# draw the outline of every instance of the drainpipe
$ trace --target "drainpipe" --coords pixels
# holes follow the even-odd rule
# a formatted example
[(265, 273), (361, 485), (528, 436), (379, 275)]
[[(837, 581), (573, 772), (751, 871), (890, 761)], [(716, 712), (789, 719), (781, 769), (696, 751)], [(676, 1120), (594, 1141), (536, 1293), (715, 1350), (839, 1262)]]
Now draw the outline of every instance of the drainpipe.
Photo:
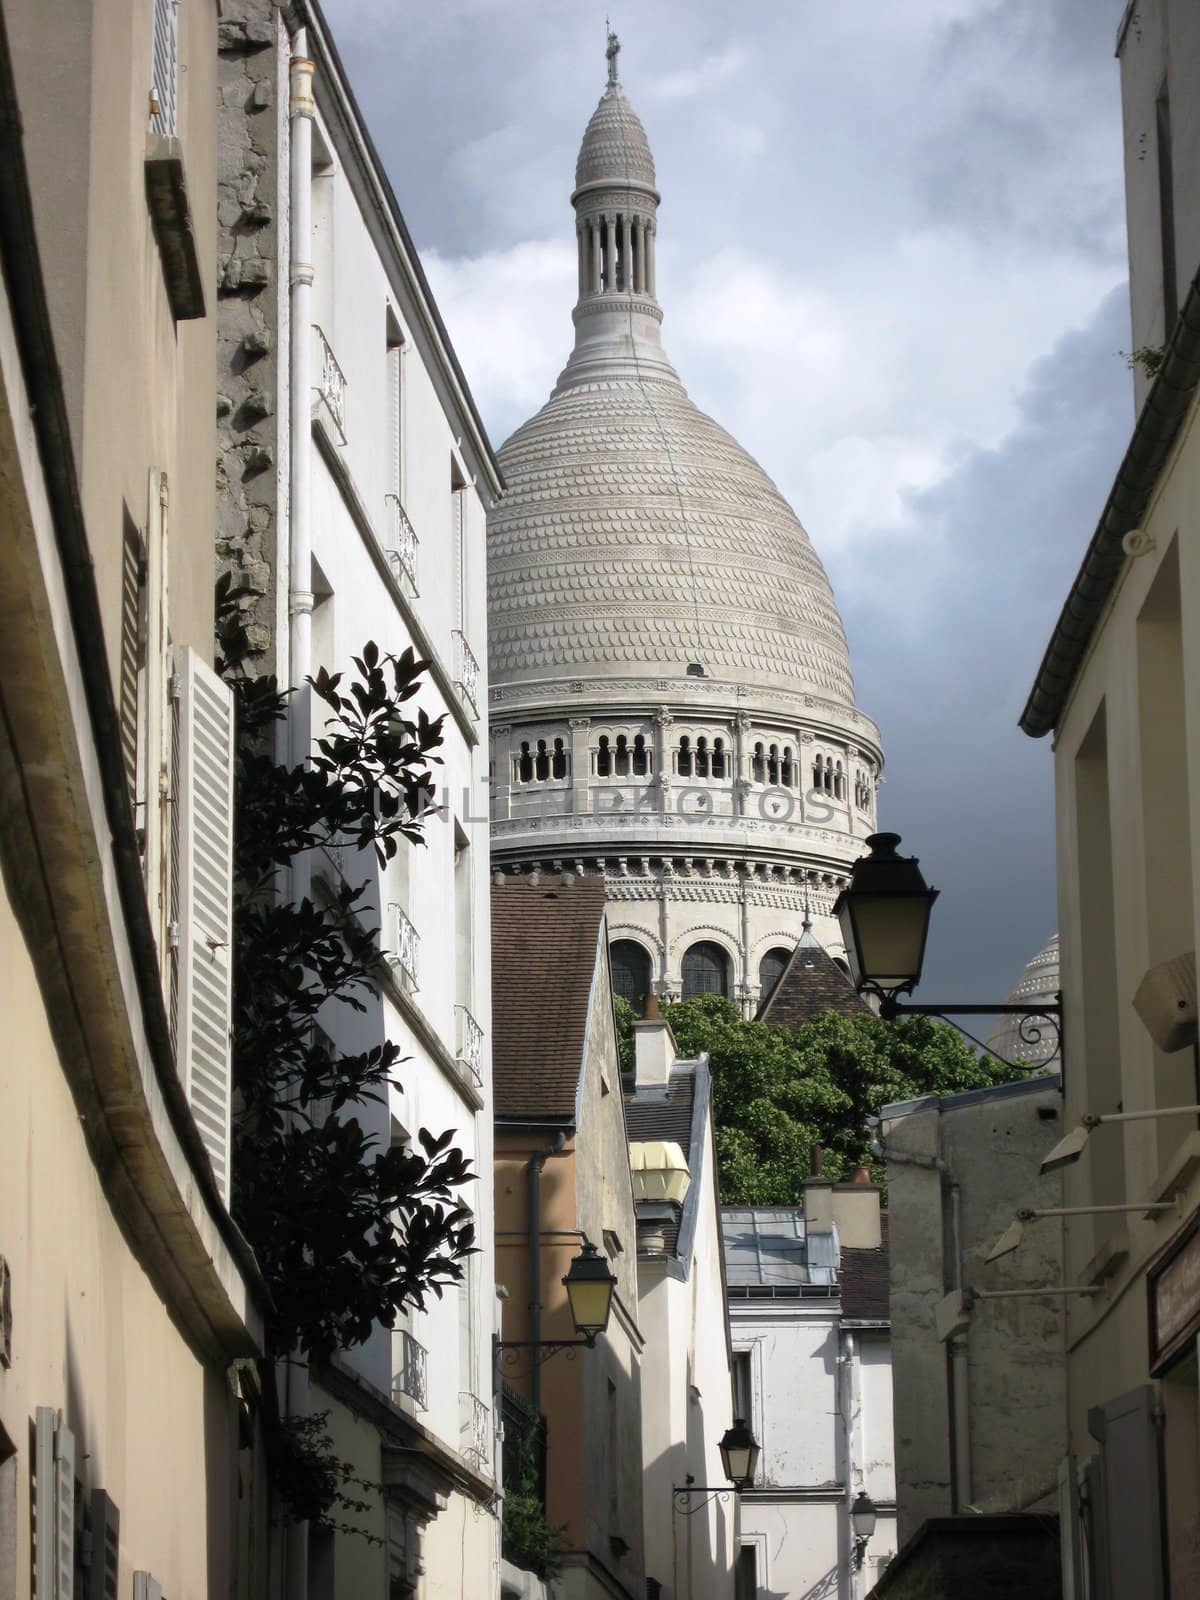
[[(313, 64), (307, 55), (307, 31), (300, 27), (292, 37), (289, 72), (290, 226), (289, 296), (291, 338), (289, 412), (290, 458), (289, 533), (289, 672), (292, 683), (301, 685), (311, 670), (311, 536), (310, 507), (311, 411), (311, 301), (313, 274), (311, 262), (311, 139), (314, 108), (312, 90)], [(308, 1523), (288, 1522), (284, 1548), (286, 1600), (308, 1600)], [(284, 1407), (287, 1417), (306, 1417), (310, 1411), (309, 1371), (298, 1349), (285, 1366)], [(291, 761), (295, 766), (307, 761), (310, 753), (310, 720), (307, 697), (296, 697), (289, 721)], [(308, 897), (311, 885), (310, 863), (304, 853), (293, 862), (291, 892), (296, 903)]]
[[(550, 1157), (560, 1155), (566, 1143), (566, 1132), (560, 1129), (551, 1144), (535, 1154), (528, 1164), (528, 1217), (530, 1284), (529, 1316), (530, 1338), (535, 1342), (541, 1339), (541, 1271), (540, 1180), (546, 1162)], [(531, 1384), (530, 1396), (535, 1415), (539, 1415), (541, 1407), (541, 1367), (535, 1350), (530, 1380)]]
[[(290, 575), (289, 579), (290, 675), (292, 684), (300, 687), (311, 670), (311, 622), (313, 602), (311, 587), (311, 486), (312, 300), (313, 268), (311, 260), (312, 220), (312, 175), (313, 63), (307, 56), (307, 31), (302, 27), (293, 35), (290, 68), (289, 126), (290, 138), (290, 252), (289, 275), (290, 335)], [(293, 717), (293, 764), (308, 760), (309, 752), (309, 717)]]
[[(972, 1471), (969, 1415), (968, 1342), (965, 1334), (950, 1339), (950, 1399), (952, 1419), (951, 1449), (953, 1465), (952, 1510), (961, 1514), (972, 1502)], [(960, 1186), (941, 1154), (930, 1156), (890, 1149), (886, 1153), (886, 1160), (935, 1171), (940, 1174), (943, 1188), (943, 1216), (945, 1212), (945, 1194), (949, 1194), (952, 1252), (951, 1282), (947, 1282), (945, 1251), (943, 1245), (943, 1292), (963, 1291), (963, 1264)], [(941, 1127), (939, 1118), (938, 1131), (939, 1151), (941, 1143)]]

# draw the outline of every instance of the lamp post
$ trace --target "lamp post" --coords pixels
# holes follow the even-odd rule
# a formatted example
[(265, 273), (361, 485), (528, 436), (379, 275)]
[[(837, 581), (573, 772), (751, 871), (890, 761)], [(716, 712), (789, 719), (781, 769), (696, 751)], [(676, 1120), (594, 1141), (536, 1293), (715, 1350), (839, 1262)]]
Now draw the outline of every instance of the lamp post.
[[(940, 892), (926, 885), (917, 858), (898, 855), (899, 835), (881, 832), (866, 839), (869, 854), (854, 863), (849, 884), (841, 892), (833, 908), (842, 932), (853, 980), (858, 991), (878, 998), (880, 1015), (888, 1020), (907, 1015), (947, 1016), (1004, 1014), (1043, 1019), (1054, 1030), (1057, 1047), (1061, 1053), (1061, 1008), (1058, 1003), (1022, 1004), (952, 1004), (902, 1003), (899, 997), (911, 993), (920, 981), (932, 907)], [(1030, 1024), (1028, 1034), (1023, 1023), (1020, 1036), (1028, 1043), (1040, 1043), (1041, 1029)]]
[(595, 1245), (585, 1238), (580, 1252), (572, 1261), (569, 1271), (561, 1281), (566, 1289), (569, 1308), (578, 1338), (556, 1340), (514, 1340), (496, 1339), (497, 1367), (508, 1351), (534, 1351), (534, 1364), (539, 1365), (560, 1351), (581, 1347), (593, 1348), (598, 1337), (607, 1330), (617, 1279)]

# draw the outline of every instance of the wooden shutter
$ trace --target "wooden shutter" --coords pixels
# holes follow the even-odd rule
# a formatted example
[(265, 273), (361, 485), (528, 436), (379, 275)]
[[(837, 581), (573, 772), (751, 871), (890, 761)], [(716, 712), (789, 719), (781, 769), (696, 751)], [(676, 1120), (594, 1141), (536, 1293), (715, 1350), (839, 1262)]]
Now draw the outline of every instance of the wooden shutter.
[(177, 720), (173, 857), (176, 864), (172, 996), (177, 1066), (225, 1203), (229, 1204), (231, 1091), (230, 1063), (233, 780), (233, 708), (231, 691), (192, 649), (180, 651), (176, 710)]
[(35, 1600), (54, 1600), (56, 1563), (55, 1516), (55, 1473), (54, 1438), (57, 1419), (55, 1410), (48, 1407), (37, 1407), (35, 1417), (34, 1477), (32, 1498), (34, 1515), (33, 1542), (33, 1571)]
[(75, 1568), (75, 1442), (72, 1432), (60, 1422), (55, 1437), (55, 1600), (73, 1600)]
[(145, 818), (141, 808), (145, 800), (143, 727), (147, 636), (147, 566), (144, 542), (138, 528), (126, 517), (124, 529), (121, 576), (121, 621), (118, 694), (119, 723), (122, 754), (131, 803), (139, 826), (144, 826)]
[(178, 0), (153, 0), (153, 24), (150, 103), (150, 123), (152, 131), (160, 135), (175, 136), (177, 131), (178, 33)]
[(91, 1564), (88, 1575), (86, 1600), (119, 1600), (119, 1509), (104, 1490), (93, 1490), (90, 1501), (91, 1521)]
[(1106, 1535), (1104, 1555), (1107, 1565), (1107, 1584), (1102, 1591), (1116, 1600), (1165, 1600), (1164, 1513), (1160, 1426), (1155, 1386), (1146, 1384), (1089, 1412), (1088, 1431), (1100, 1442), (1102, 1461), (1101, 1487)]

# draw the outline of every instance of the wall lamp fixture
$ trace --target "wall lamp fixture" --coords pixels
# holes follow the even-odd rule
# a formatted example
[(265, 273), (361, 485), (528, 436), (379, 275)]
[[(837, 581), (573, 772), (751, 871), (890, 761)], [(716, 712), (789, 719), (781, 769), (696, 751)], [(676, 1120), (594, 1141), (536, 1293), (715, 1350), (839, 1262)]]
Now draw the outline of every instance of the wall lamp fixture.
[(574, 1258), (568, 1272), (561, 1281), (566, 1289), (569, 1307), (578, 1338), (562, 1340), (495, 1340), (497, 1361), (508, 1363), (510, 1351), (513, 1363), (519, 1360), (518, 1351), (530, 1351), (534, 1365), (539, 1365), (560, 1351), (594, 1347), (597, 1339), (607, 1329), (617, 1279), (595, 1245), (585, 1239), (580, 1254)]
[(879, 833), (867, 838), (868, 855), (855, 861), (848, 886), (842, 890), (833, 908), (840, 925), (853, 980), (858, 991), (878, 998), (880, 1015), (887, 1020), (911, 1014), (943, 1017), (1002, 1014), (1019, 1016), (1018, 1036), (1025, 1045), (1040, 1046), (1047, 1031), (1052, 1035), (1055, 1053), (1061, 1055), (1062, 1028), (1060, 1003), (943, 1004), (902, 1003), (899, 996), (911, 993), (920, 981), (931, 913), (939, 892), (925, 883), (917, 858), (898, 855), (899, 834)]
[(1040, 1171), (1043, 1175), (1070, 1165), (1080, 1159), (1094, 1130), (1103, 1124), (1153, 1119), (1176, 1115), (1195, 1115), (1200, 1113), (1200, 1103), (1182, 1106), (1087, 1115), (1051, 1149), (1041, 1162)]
[(989, 1263), (999, 1259), (1017, 1249), (1022, 1242), (1025, 1224), (1048, 1217), (1065, 1217), (1120, 1213), (1141, 1213), (1148, 1216), (1170, 1210), (1180, 1211), (1179, 1201), (1171, 1201), (1111, 1204), (1088, 1206), (1061, 1207), (1030, 1209), (1025, 1207), (1016, 1212), (1013, 1222), (998, 1238), (985, 1259)]

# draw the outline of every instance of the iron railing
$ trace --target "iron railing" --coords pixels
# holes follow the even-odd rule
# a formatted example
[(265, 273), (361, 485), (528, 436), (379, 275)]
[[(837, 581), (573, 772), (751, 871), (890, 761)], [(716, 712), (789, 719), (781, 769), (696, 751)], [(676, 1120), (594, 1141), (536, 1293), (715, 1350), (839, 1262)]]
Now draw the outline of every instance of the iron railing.
[(385, 497), (386, 515), (385, 548), (390, 567), (407, 597), (414, 598), (418, 595), (417, 563), (419, 540), (398, 495), (389, 492)]
[(454, 630), (456, 657), (456, 674), (455, 685), (462, 697), (467, 703), (474, 718), (478, 719), (478, 694), (479, 664), (470, 647), (464, 633), (460, 630)]
[(428, 1405), (427, 1351), (425, 1347), (406, 1330), (395, 1330), (393, 1338), (393, 1351), (396, 1364), (392, 1385), (393, 1393), (406, 1395), (424, 1410)]
[(388, 958), (394, 968), (399, 970), (406, 988), (409, 992), (417, 992), (419, 988), (419, 958), (420, 938), (416, 928), (400, 906), (393, 904), (392, 909), (395, 919), (395, 949), (388, 953)]
[(460, 1454), (469, 1460), (475, 1461), (481, 1469), (491, 1470), (492, 1459), (491, 1410), (479, 1397), (470, 1392), (460, 1392)]
[(327, 339), (321, 328), (314, 323), (313, 328), (317, 341), (320, 371), (319, 392), (344, 442), (346, 438), (346, 379)]
[(461, 1075), (478, 1086), (482, 1086), (482, 1065), (483, 1029), (467, 1007), (460, 1004), (455, 1006), (457, 1023), (456, 1058)]

